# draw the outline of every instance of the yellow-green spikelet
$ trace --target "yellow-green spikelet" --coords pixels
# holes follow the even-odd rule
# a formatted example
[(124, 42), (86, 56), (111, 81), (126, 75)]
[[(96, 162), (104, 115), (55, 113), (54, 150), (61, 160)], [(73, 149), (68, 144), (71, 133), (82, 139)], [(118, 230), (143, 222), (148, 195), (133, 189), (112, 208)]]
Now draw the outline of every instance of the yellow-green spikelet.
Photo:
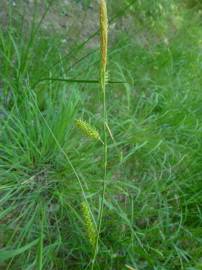
[(77, 119), (76, 122), (77, 129), (78, 127), (84, 135), (92, 139), (96, 140), (100, 140), (100, 136), (98, 131), (88, 123), (86, 121), (79, 119)]
[(100, 79), (101, 87), (102, 91), (105, 91), (105, 85), (106, 85), (108, 81), (106, 80), (107, 78), (106, 74), (107, 68), (107, 59), (108, 41), (108, 25), (107, 8), (106, 1), (104, 0), (100, 0), (100, 48), (101, 54), (100, 73)]
[(81, 205), (82, 209), (82, 212), (85, 224), (85, 227), (89, 242), (91, 244), (92, 248), (95, 248), (96, 246), (96, 241), (97, 235), (95, 226), (93, 222), (91, 214), (87, 202), (83, 201)]
[(100, 35), (101, 53), (101, 68), (103, 73), (105, 73), (107, 64), (107, 56), (108, 38), (108, 23), (107, 10), (106, 1), (104, 0), (100, 0)]

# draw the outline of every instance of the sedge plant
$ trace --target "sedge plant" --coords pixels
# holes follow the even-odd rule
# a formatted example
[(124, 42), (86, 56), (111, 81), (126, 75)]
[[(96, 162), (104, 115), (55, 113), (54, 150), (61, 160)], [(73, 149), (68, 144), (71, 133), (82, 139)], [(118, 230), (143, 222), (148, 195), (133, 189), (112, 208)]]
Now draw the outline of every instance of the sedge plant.
[(96, 244), (93, 261), (92, 265), (92, 269), (93, 269), (95, 260), (98, 252), (98, 245), (99, 239), (102, 223), (103, 212), (104, 206), (104, 200), (106, 189), (107, 167), (108, 157), (107, 136), (107, 129), (108, 125), (107, 120), (107, 115), (106, 94), (106, 84), (108, 79), (107, 78), (107, 60), (108, 38), (108, 23), (107, 8), (106, 1), (104, 0), (100, 0), (100, 57), (100, 90), (102, 94), (103, 98), (103, 119), (104, 141), (104, 147), (103, 145), (104, 151), (104, 168), (103, 183), (102, 194), (99, 219), (98, 228), (98, 230)]
[[(170, 16), (175, 24), (176, 12), (183, 18), (183, 24), (174, 32), (170, 19), (163, 29), (171, 29), (164, 35), (169, 41), (165, 43), (162, 35), (149, 32), (148, 27), (151, 18), (145, 10), (153, 5), (146, 1), (142, 1), (138, 11), (145, 15), (141, 25), (135, 24), (135, 34), (130, 41), (127, 31), (121, 31), (115, 47), (110, 49), (110, 67), (107, 68), (107, 28), (106, 3), (101, 0), (101, 62), (99, 79), (93, 81), (99, 61), (97, 54), (86, 55), (80, 59), (80, 54), (85, 42), (69, 51), (71, 55), (61, 52), (61, 36), (41, 31), (32, 37), (33, 43), (26, 39), (28, 32), (19, 35), (16, 25), (6, 32), (0, 31), (0, 56), (2, 63), (0, 92), (3, 91), (0, 115), (1, 122), (0, 139), (1, 148), (0, 169), (0, 269), (13, 270), (17, 269), (42, 270), (84, 269), (149, 270), (201, 269), (201, 236), (202, 232), (201, 193), (201, 153), (202, 149), (201, 136), (202, 117), (200, 111), (202, 99), (200, 92), (202, 80), (200, 73), (202, 57), (201, 25), (195, 11), (183, 12), (182, 8), (173, 10)], [(118, 87), (109, 81), (110, 88), (106, 85), (107, 69), (113, 71), (112, 77), (117, 80), (132, 82)], [(82, 140), (78, 143), (80, 136), (72, 127), (76, 117), (76, 125), (88, 140)], [(93, 88), (100, 81), (102, 103)], [(142, 40), (142, 31), (148, 33), (147, 40)], [(85, 103), (85, 108), (81, 117), (77, 116)], [(74, 65), (72, 57), (79, 59)], [(107, 123), (107, 115), (110, 122), (110, 129)], [(111, 5), (112, 17), (115, 11)], [(106, 97), (111, 101), (107, 106)], [(90, 67), (86, 75), (86, 66)], [(78, 83), (82, 83), (83, 92)], [(155, 6), (162, 1), (155, 1)], [(94, 127), (95, 118), (98, 124)], [(131, 21), (130, 28), (134, 27)]]
[(108, 156), (107, 135), (108, 125), (107, 116), (106, 93), (106, 85), (108, 81), (107, 62), (108, 38), (108, 25), (107, 6), (105, 0), (100, 0), (99, 6), (100, 10), (99, 9), (100, 19), (100, 79), (99, 77), (100, 85), (100, 91), (102, 95), (103, 116), (103, 120), (104, 142), (101, 138), (98, 131), (88, 123), (81, 119), (76, 120), (76, 125), (78, 129), (80, 129), (83, 134), (91, 139), (100, 141), (103, 145), (103, 157), (104, 171), (102, 187), (102, 194), (101, 199), (99, 216), (98, 218), (97, 235), (98, 236), (94, 237), (95, 231), (91, 217), (89, 211), (88, 205), (84, 201), (82, 204), (82, 210), (84, 218), (85, 226), (87, 229), (88, 238), (91, 245), (94, 249), (91, 269), (94, 269), (96, 259), (99, 249), (99, 241), (102, 223), (104, 205), (104, 201), (106, 189), (107, 168)]

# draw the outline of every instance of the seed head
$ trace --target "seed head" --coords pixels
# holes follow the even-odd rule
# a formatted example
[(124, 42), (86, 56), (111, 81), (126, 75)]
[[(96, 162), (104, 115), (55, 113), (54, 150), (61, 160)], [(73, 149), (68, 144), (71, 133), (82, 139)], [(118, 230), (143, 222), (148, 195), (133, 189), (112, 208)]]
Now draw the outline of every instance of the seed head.
[(100, 37), (101, 55), (101, 69), (103, 73), (106, 71), (107, 61), (107, 56), (108, 38), (108, 23), (107, 10), (106, 1), (104, 0), (100, 0)]
[(84, 201), (81, 205), (82, 209), (82, 212), (85, 224), (85, 228), (88, 236), (89, 243), (91, 244), (92, 248), (95, 248), (96, 246), (96, 241), (97, 235), (95, 225), (92, 218), (88, 204)]
[(77, 119), (79, 120), (76, 120), (76, 124), (77, 128), (79, 128), (84, 135), (92, 139), (97, 140), (101, 140), (100, 137), (100, 136), (97, 130), (88, 123), (85, 121), (81, 119)]

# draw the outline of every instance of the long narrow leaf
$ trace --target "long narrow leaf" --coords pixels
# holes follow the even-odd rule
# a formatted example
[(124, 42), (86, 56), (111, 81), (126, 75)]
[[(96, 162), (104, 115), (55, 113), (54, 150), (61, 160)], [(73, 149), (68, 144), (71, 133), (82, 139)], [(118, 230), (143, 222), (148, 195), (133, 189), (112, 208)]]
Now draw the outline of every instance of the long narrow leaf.
[(13, 250), (4, 249), (0, 249), (0, 262), (4, 262), (4, 261), (12, 258), (16, 256), (21, 254), (30, 249), (34, 246), (39, 242), (39, 239), (37, 239), (28, 244), (20, 248)]
[[(61, 82), (74, 83), (81, 83), (96, 84), (100, 83), (99, 80), (85, 80), (73, 79), (57, 78), (45, 78), (43, 79), (42, 79), (35, 83), (32, 87), (33, 88), (37, 87), (36, 86), (42, 82), (47, 81), (57, 81)], [(127, 82), (121, 81), (108, 81), (109, 84), (121, 83), (125, 83)]]

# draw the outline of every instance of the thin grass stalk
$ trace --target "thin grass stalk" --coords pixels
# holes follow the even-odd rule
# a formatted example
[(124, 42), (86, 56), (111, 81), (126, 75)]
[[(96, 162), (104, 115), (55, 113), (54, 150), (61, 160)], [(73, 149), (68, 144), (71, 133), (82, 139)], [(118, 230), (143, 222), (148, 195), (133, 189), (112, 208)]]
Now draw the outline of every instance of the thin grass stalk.
[(104, 145), (103, 143), (104, 151), (103, 156), (104, 166), (103, 185), (102, 189), (102, 193), (101, 204), (99, 213), (98, 226), (96, 242), (93, 260), (92, 261), (92, 265), (91, 269), (93, 270), (98, 252), (99, 252), (99, 239), (101, 230), (103, 214), (104, 206), (104, 201), (106, 189), (107, 168), (108, 158), (107, 132), (108, 121), (107, 120), (107, 113), (106, 94), (107, 62), (108, 37), (108, 23), (107, 8), (106, 1), (104, 0), (100, 0), (100, 50), (101, 54), (100, 65), (100, 89), (102, 94), (103, 106), (103, 119), (104, 141)]

